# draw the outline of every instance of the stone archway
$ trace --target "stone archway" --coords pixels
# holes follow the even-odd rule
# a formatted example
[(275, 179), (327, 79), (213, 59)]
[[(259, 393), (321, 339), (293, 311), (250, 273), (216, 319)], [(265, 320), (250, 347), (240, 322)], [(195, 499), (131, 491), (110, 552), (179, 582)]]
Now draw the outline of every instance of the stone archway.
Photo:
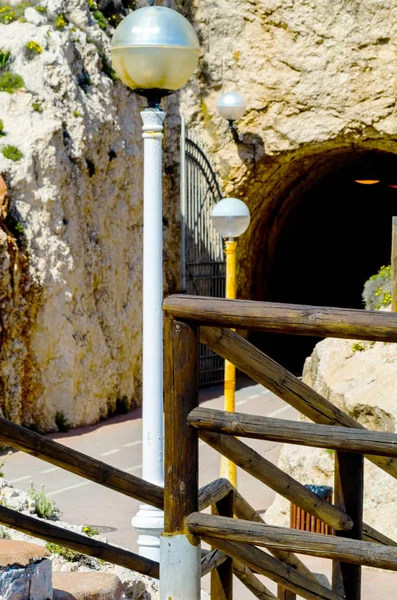
[[(288, 161), (273, 172), (274, 186), (264, 185), (265, 191), (261, 197), (256, 186), (256, 198), (250, 194), (247, 200), (250, 204), (253, 216), (249, 233), (240, 241), (240, 266), (241, 296), (253, 299), (280, 302), (362, 308), (361, 294), (364, 281), (390, 259), (391, 231), (391, 217), (397, 213), (397, 190), (389, 187), (394, 174), (397, 183), (397, 168), (392, 154), (384, 151), (349, 147), (319, 153), (304, 159)], [(293, 371), (299, 372), (305, 357), (309, 355), (317, 340), (313, 338), (294, 338), (286, 336), (252, 335), (253, 342)], [(362, 172), (363, 164), (379, 174), (381, 182), (375, 185), (360, 185), (355, 182)]]

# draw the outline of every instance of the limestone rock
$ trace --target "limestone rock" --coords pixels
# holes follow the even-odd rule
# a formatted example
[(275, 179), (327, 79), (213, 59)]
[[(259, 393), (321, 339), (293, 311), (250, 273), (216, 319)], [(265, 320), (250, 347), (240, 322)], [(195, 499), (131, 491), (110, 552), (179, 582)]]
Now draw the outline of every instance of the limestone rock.
[[(395, 344), (356, 342), (349, 340), (328, 339), (317, 344), (311, 357), (306, 360), (303, 377), (304, 381), (331, 402), (369, 429), (383, 431), (396, 432), (397, 412), (397, 392), (396, 383), (397, 349)], [(386, 535), (397, 540), (397, 481), (370, 462), (366, 460), (364, 476), (364, 520)], [(304, 484), (333, 485), (334, 461), (333, 454), (327, 450), (284, 445), (279, 462), (280, 468)], [(289, 518), (289, 503), (278, 496), (273, 504), (266, 513), (266, 521), (274, 524), (288, 526)]]
[(34, 544), (21, 541), (10, 541), (2, 540), (0, 543), (0, 597), (4, 600), (48, 600), (52, 599), (52, 568), (51, 561), (46, 557), (50, 554), (43, 548)]
[[(118, 399), (126, 398), (130, 405), (140, 404), (141, 386), (140, 364), (141, 342), (142, 217), (142, 152), (140, 111), (145, 104), (120, 82), (113, 80), (109, 53), (111, 28), (103, 33), (84, 0), (47, 0), (45, 17), (31, 7), (26, 8), (26, 21), (0, 25), (1, 49), (12, 52), (6, 67), (23, 78), (25, 87), (12, 94), (0, 91), (0, 114), (6, 135), (0, 137), (0, 171), (8, 185), (9, 202), (0, 219), (0, 372), (1, 408), (5, 416), (13, 421), (45, 431), (57, 429), (57, 414), (72, 426), (92, 424), (114, 412)], [(165, 290), (175, 290), (178, 264), (177, 205), (172, 187), (175, 175), (164, 175), (164, 211), (168, 218), (164, 226)], [(7, 145), (15, 146), (24, 156), (16, 162), (4, 157), (1, 151)], [(174, 140), (176, 106), (171, 104), (167, 135)], [(24, 47), (28, 41), (36, 41), (42, 48), (41, 54), (29, 55)], [(166, 165), (174, 156), (171, 142)], [(58, 26), (57, 19), (63, 15), (67, 24)]]
[(121, 600), (122, 586), (120, 580), (114, 575), (106, 573), (66, 573), (54, 572), (53, 577), (53, 583), (55, 599), (62, 599), (62, 594), (69, 593), (74, 600)]

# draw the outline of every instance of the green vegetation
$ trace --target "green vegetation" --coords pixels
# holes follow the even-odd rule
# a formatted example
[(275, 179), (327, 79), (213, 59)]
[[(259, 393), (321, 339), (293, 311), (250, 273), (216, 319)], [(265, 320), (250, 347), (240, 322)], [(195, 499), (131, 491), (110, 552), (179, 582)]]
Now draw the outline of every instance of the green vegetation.
[(365, 308), (371, 310), (378, 310), (382, 308), (387, 307), (391, 304), (392, 297), (391, 296), (391, 265), (386, 266), (382, 266), (377, 274), (370, 277), (365, 283), (362, 296), (365, 304)]
[(36, 11), (42, 14), (45, 14), (47, 11), (46, 7), (38, 5), (37, 5), (34, 7)]
[(40, 485), (40, 490), (36, 490), (34, 486), (33, 482), (31, 482), (27, 492), (29, 496), (35, 503), (35, 513), (41, 518), (49, 519), (53, 519), (59, 516), (59, 510), (56, 506), (54, 502), (49, 499), (46, 495), (44, 489), (44, 485)]
[(6, 92), (12, 94), (18, 89), (23, 88), (25, 84), (23, 78), (19, 75), (14, 73), (6, 72), (0, 76), (0, 91)]
[(82, 114), (77, 110), (75, 110), (73, 114), (74, 117), (77, 118), (82, 117)]
[(67, 25), (68, 23), (66, 17), (62, 14), (58, 16), (55, 22), (55, 28), (58, 30), (63, 31)]
[(41, 100), (37, 99), (32, 102), (32, 107), (35, 112), (42, 113), (44, 109), (43, 108)]
[(35, 41), (31, 40), (26, 43), (25, 47), (29, 53), (29, 54), (33, 55), (37, 55), (42, 53), (43, 49), (39, 43)]
[(70, 424), (62, 411), (58, 411), (55, 416), (55, 423), (57, 427), (59, 432), (65, 432), (69, 431), (70, 427)]
[(30, 2), (25, 1), (15, 6), (11, 6), (0, 1), (0, 23), (4, 24), (8, 24), (14, 21), (19, 20), (24, 21), (24, 12), (27, 7), (30, 6)]
[(98, 48), (98, 51), (101, 59), (102, 65), (102, 71), (110, 78), (114, 81), (118, 79), (116, 72), (113, 68), (111, 62), (108, 58), (106, 52), (102, 49)]
[(98, 10), (94, 10), (92, 13), (93, 16), (97, 22), (99, 27), (103, 30), (106, 30), (108, 26), (108, 22), (102, 12)]
[(0, 69), (3, 70), (6, 68), (8, 62), (11, 55), (11, 52), (9, 51), (4, 51), (0, 50)]
[(2, 137), (6, 135), (6, 132), (4, 130), (4, 124), (2, 120), (0, 118), (0, 137)]
[(335, 450), (333, 449), (326, 449), (325, 451), (328, 455), (333, 456), (334, 456), (335, 452)]
[(92, 537), (98, 535), (99, 533), (100, 532), (96, 529), (88, 525), (83, 527), (83, 531), (88, 537)]
[(361, 352), (366, 350), (366, 347), (358, 342), (355, 342), (352, 346), (352, 351), (355, 352)]
[(62, 557), (69, 562), (77, 562), (81, 561), (85, 556), (82, 554), (57, 544), (52, 543), (48, 542), (46, 545), (46, 549), (53, 554), (57, 554)]
[(15, 162), (19, 161), (24, 155), (23, 154), (18, 148), (12, 145), (7, 145), (2, 148), (1, 151), (4, 157)]

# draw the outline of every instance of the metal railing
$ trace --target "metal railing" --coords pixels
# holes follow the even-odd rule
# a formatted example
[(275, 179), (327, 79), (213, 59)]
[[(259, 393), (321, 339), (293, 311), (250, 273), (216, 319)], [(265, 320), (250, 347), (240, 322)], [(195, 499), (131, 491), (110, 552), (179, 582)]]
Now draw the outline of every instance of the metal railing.
[[(205, 572), (211, 571), (211, 600), (231, 600), (233, 596), (233, 573), (259, 598), (276, 598), (257, 577), (257, 573), (267, 576), (282, 588), (308, 599), (357, 600), (361, 597), (361, 565), (397, 570), (397, 543), (363, 522), (363, 456), (397, 479), (397, 434), (369, 431), (235, 332), (234, 328), (248, 330), (389, 342), (397, 342), (397, 315), (388, 313), (179, 296), (167, 298), (164, 305), (166, 319), (165, 456), (165, 534), (171, 551), (167, 565), (173, 581), (165, 580), (164, 597), (178, 600), (184, 597), (178, 585), (182, 569), (184, 581), (197, 581), (198, 559), (193, 550), (184, 549), (185, 563), (178, 543), (185, 537), (193, 548), (195, 538), (206, 542), (214, 549), (205, 556)], [(198, 404), (198, 342), (203, 343), (306, 416), (315, 423), (283, 421), (271, 418), (200, 408)], [(328, 525), (336, 535), (328, 535), (266, 525), (261, 518), (227, 481), (218, 481), (207, 487), (205, 506), (212, 505), (212, 515), (201, 513), (198, 497), (198, 442), (199, 438), (301, 509)], [(241, 441), (244, 437), (335, 449), (334, 504), (322, 499)], [(294, 552), (331, 559), (333, 563), (332, 590), (321, 584)], [(196, 600), (200, 589), (191, 587), (185, 600)], [(261, 546), (266, 548), (273, 556), (261, 551)]]

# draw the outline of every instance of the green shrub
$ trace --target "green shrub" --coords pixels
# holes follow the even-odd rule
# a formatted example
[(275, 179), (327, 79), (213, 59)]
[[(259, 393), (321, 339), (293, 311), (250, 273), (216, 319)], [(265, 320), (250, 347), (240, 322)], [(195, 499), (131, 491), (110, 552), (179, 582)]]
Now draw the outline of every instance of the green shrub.
[(65, 432), (69, 431), (70, 427), (70, 424), (62, 411), (58, 411), (55, 416), (55, 423), (57, 427), (59, 432)]
[(108, 26), (108, 22), (101, 11), (97, 10), (95, 10), (91, 13), (97, 22), (98, 26), (103, 30), (106, 30)]
[(9, 59), (11, 55), (11, 52), (9, 51), (4, 51), (0, 50), (0, 69), (3, 70), (5, 69)]
[(15, 162), (19, 161), (24, 155), (23, 154), (17, 147), (10, 145), (8, 145), (3, 147), (1, 151), (4, 157)]
[(3, 91), (12, 94), (18, 89), (23, 88), (25, 84), (23, 78), (19, 75), (14, 73), (8, 72), (4, 72), (0, 77), (0, 91)]
[(62, 557), (69, 562), (78, 562), (85, 558), (83, 554), (82, 554), (57, 544), (52, 543), (48, 542), (46, 545), (46, 549), (53, 554), (57, 554)]
[(6, 132), (4, 130), (4, 124), (2, 120), (0, 118), (0, 137), (7, 135), (6, 134)]
[(50, 500), (46, 495), (44, 489), (44, 485), (40, 485), (40, 490), (36, 490), (34, 486), (33, 482), (31, 482), (27, 492), (30, 498), (35, 501), (35, 512), (40, 518), (49, 519), (55, 519), (59, 517), (60, 512), (53, 501)]
[(391, 265), (387, 266), (382, 266), (377, 274), (370, 277), (365, 283), (362, 296), (365, 304), (365, 308), (369, 310), (378, 310), (384, 307), (388, 307), (391, 303), (392, 298), (391, 295)]
[(95, 536), (99, 534), (99, 531), (96, 529), (88, 525), (83, 527), (83, 531), (87, 536), (91, 537)]
[(67, 25), (68, 23), (66, 17), (62, 14), (58, 16), (55, 22), (55, 28), (58, 30), (63, 31)]
[(33, 40), (29, 41), (25, 44), (25, 47), (30, 55), (37, 55), (42, 53), (43, 49), (39, 43)]
[(43, 108), (41, 100), (37, 99), (32, 102), (32, 107), (35, 112), (42, 113), (44, 109)]

